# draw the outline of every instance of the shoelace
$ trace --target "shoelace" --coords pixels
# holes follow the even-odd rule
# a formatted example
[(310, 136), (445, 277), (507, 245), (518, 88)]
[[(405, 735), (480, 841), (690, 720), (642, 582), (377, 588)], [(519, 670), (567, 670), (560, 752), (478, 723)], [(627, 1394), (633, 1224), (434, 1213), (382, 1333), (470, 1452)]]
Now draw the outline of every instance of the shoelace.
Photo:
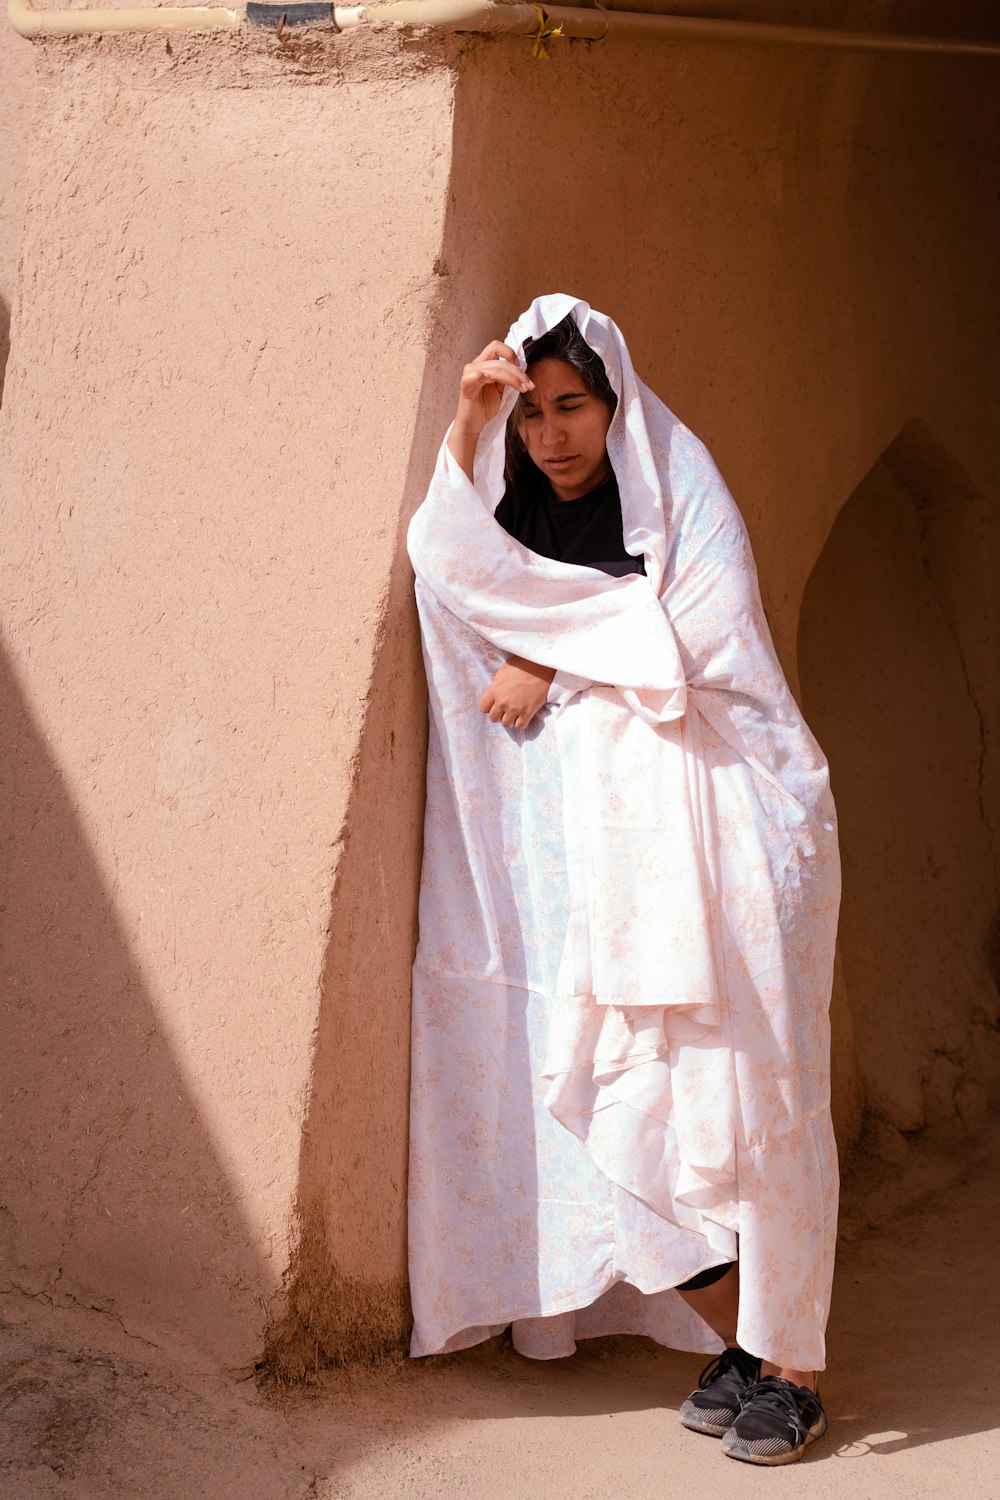
[(702, 1371), (698, 1381), (699, 1389), (703, 1389), (717, 1378), (734, 1369), (749, 1379), (748, 1371), (744, 1368), (744, 1363), (755, 1364), (754, 1358), (741, 1349), (727, 1347), (722, 1353), (714, 1358)]
[(752, 1404), (756, 1409), (765, 1408), (787, 1422), (800, 1439), (804, 1440), (811, 1435), (811, 1425), (818, 1415), (823, 1417), (823, 1431), (826, 1431), (826, 1417), (818, 1395), (779, 1377), (769, 1376), (753, 1382), (742, 1396), (743, 1410)]

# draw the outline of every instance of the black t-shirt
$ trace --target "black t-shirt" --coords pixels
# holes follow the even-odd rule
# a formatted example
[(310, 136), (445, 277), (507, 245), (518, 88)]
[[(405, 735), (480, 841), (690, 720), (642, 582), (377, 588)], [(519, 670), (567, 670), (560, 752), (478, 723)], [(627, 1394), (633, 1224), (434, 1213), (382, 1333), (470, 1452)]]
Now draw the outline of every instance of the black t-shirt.
[(616, 479), (613, 474), (595, 489), (576, 499), (564, 501), (543, 492), (521, 496), (508, 487), (494, 514), (497, 521), (510, 535), (533, 551), (554, 560), (594, 567), (616, 576), (645, 572), (643, 557), (632, 557), (625, 551), (620, 497)]

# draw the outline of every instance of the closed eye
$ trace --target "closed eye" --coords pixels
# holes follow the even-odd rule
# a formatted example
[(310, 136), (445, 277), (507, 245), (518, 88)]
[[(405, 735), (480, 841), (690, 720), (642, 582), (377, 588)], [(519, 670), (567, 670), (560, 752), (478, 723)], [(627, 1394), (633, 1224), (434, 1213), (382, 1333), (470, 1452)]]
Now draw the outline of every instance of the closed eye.
[[(569, 413), (579, 410), (585, 403), (581, 401), (577, 401), (572, 405), (568, 405), (561, 402), (557, 403), (559, 411)], [(533, 409), (524, 409), (522, 413), (525, 420), (530, 420), (541, 415), (540, 409), (535, 408)]]

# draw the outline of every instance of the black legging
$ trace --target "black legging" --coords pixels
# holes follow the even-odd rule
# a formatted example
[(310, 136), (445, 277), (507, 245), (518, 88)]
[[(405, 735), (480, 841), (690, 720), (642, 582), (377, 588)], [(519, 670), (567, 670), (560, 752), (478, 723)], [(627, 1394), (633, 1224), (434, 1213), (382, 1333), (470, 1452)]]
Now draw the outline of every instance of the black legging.
[(682, 1291), (696, 1291), (712, 1285), (723, 1277), (736, 1262), (731, 1262), (713, 1267), (696, 1275), (683, 1283), (678, 1284), (676, 1289)]

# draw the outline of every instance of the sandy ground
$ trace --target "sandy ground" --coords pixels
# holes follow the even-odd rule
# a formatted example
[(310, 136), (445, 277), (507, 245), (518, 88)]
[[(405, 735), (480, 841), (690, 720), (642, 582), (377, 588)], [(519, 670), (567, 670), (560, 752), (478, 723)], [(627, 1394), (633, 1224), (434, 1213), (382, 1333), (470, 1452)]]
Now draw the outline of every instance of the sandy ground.
[(9, 1294), (0, 1301), (0, 1494), (7, 1500), (55, 1497), (163, 1500), (372, 1500), (376, 1497), (469, 1497), (473, 1500), (651, 1500), (727, 1496), (931, 1500), (1000, 1500), (1000, 1281), (996, 1272), (1000, 1131), (972, 1146), (914, 1150), (903, 1167), (866, 1165), (848, 1191), (831, 1338), (833, 1361), (822, 1382), (831, 1431), (801, 1462), (781, 1470), (756, 1469), (725, 1459), (716, 1441), (680, 1429), (675, 1411), (695, 1381), (701, 1360), (628, 1339), (591, 1341), (571, 1359), (542, 1364), (524, 1361), (502, 1340), (442, 1360), (391, 1363), (375, 1375), (322, 1373), (308, 1388), (276, 1398), (137, 1339), (109, 1316)]

